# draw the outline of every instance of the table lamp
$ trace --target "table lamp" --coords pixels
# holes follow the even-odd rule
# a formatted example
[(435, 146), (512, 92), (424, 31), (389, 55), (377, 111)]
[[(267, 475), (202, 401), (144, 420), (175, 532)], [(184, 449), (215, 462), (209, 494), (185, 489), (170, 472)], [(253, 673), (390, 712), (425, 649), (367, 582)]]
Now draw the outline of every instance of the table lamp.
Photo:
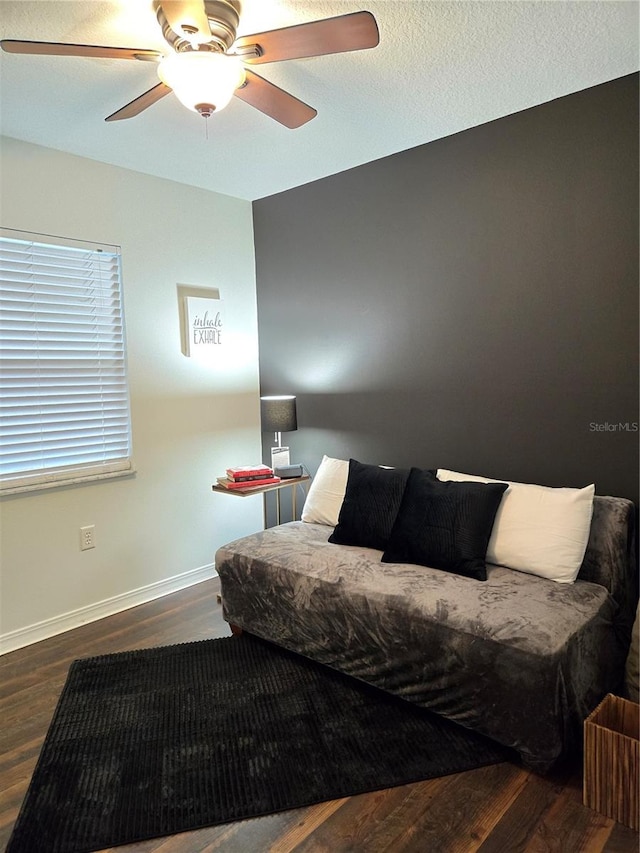
[(275, 469), (290, 465), (289, 447), (282, 447), (281, 432), (297, 431), (296, 397), (292, 395), (281, 395), (279, 396), (261, 396), (261, 419), (263, 432), (274, 432), (276, 445), (271, 448), (271, 467)]

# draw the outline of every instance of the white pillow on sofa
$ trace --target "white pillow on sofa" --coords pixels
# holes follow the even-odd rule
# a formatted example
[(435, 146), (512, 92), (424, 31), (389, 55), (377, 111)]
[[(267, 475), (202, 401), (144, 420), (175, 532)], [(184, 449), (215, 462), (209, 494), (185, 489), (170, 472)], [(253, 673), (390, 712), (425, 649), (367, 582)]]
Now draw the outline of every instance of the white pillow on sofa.
[(350, 462), (346, 460), (335, 459), (324, 455), (320, 466), (312, 482), (302, 510), (301, 518), (303, 522), (322, 524), (334, 527), (338, 524), (338, 518), (345, 494)]
[(589, 536), (595, 488), (593, 484), (581, 489), (569, 488), (557, 488), (492, 479), (438, 468), (437, 478), (445, 481), (507, 482), (509, 486), (503, 497), (497, 512), (486, 556), (486, 561), (562, 583), (571, 583), (575, 581), (583, 560)]

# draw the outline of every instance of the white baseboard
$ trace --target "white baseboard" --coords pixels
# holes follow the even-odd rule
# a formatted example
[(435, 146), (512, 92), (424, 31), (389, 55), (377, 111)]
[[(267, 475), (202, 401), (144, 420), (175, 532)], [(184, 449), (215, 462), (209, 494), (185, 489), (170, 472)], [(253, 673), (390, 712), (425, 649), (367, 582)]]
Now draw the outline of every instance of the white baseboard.
[(13, 631), (0, 635), (0, 655), (4, 654), (100, 619), (180, 590), (218, 576), (213, 563), (186, 572), (113, 597)]

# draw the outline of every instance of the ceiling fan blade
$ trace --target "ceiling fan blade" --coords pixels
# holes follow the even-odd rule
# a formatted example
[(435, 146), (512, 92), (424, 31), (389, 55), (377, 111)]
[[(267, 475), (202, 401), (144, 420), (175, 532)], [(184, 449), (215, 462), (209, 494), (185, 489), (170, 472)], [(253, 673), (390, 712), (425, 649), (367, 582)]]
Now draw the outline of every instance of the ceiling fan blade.
[(104, 120), (108, 122), (127, 119), (137, 115), (155, 103), (163, 97), (172, 92), (172, 89), (163, 83), (160, 83), (155, 86), (132, 101), (119, 110), (109, 116)]
[(72, 44), (5, 39), (0, 41), (0, 45), (4, 51), (12, 53), (87, 57), (117, 59), (158, 60), (162, 58), (162, 54), (155, 50)]
[(211, 31), (207, 14), (202, 0), (162, 0), (157, 5), (161, 6), (170, 28), (178, 35), (186, 37), (193, 41), (202, 42), (208, 42), (211, 38)]
[(254, 57), (248, 55), (242, 60), (251, 65), (337, 53), (375, 47), (379, 42), (379, 32), (375, 18), (370, 12), (363, 11), (242, 37), (236, 40), (234, 47), (242, 54), (242, 48), (247, 48), (252, 45), (259, 45), (261, 55)]
[(317, 114), (316, 110), (287, 92), (251, 71), (246, 70), (246, 85), (236, 90), (235, 96), (292, 130), (299, 127), (314, 118)]

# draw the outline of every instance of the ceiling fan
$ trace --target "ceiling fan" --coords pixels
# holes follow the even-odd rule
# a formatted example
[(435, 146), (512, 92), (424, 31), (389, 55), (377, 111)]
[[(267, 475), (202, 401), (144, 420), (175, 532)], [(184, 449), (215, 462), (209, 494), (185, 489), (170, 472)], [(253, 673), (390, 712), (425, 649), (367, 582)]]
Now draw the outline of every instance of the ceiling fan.
[(171, 49), (165, 56), (156, 50), (6, 39), (0, 41), (1, 49), (12, 53), (140, 60), (158, 63), (157, 71), (160, 82), (106, 118), (106, 122), (127, 119), (137, 115), (173, 91), (183, 104), (206, 118), (225, 107), (234, 95), (288, 128), (296, 128), (311, 120), (318, 113), (315, 109), (257, 74), (249, 66), (272, 62), (352, 51), (375, 47), (380, 42), (376, 20), (370, 12), (362, 11), (236, 38), (241, 12), (240, 0), (155, 0), (153, 5), (164, 37)]

